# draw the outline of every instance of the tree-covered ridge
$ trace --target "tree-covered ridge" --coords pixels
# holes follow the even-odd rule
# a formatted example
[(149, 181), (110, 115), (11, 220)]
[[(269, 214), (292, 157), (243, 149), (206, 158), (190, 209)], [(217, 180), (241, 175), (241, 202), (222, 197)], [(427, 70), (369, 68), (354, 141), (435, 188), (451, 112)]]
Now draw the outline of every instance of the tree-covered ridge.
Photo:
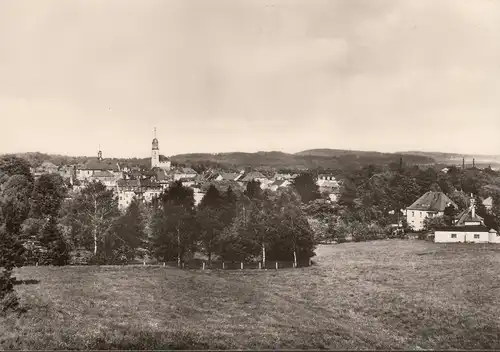
[[(174, 155), (169, 158), (174, 166), (192, 166), (199, 172), (211, 168), (217, 168), (231, 170), (237, 170), (247, 167), (262, 170), (293, 169), (291, 170), (342, 170), (346, 169), (353, 170), (371, 164), (381, 165), (400, 160), (401, 154), (371, 152), (334, 150), (329, 149), (318, 152), (314, 150), (293, 154), (278, 152), (263, 152), (249, 153), (237, 152), (208, 154), (210, 153), (199, 153)], [(32, 167), (38, 167), (45, 161), (51, 162), (58, 166), (84, 164), (97, 158), (92, 157), (52, 155), (41, 153), (21, 153), (12, 156), (21, 157), (29, 162)], [(114, 164), (119, 163), (127, 165), (149, 168), (151, 162), (150, 158), (109, 158), (105, 155), (106, 162)], [(431, 158), (426, 156), (404, 155), (405, 161), (411, 164), (430, 164), (436, 162)]]

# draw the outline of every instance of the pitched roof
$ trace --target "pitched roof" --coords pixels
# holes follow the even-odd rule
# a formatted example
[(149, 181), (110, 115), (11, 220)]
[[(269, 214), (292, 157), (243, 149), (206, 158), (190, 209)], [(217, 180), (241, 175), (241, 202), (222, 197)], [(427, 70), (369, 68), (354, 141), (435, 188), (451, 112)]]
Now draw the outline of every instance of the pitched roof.
[(84, 165), (80, 166), (79, 169), (84, 170), (112, 170), (117, 169), (117, 166), (115, 165), (97, 161), (89, 161)]
[(456, 209), (457, 206), (447, 195), (442, 192), (429, 191), (416, 200), (413, 204), (406, 208), (410, 210), (432, 211), (443, 212), (447, 205), (452, 204)]
[(194, 169), (187, 167), (183, 168), (181, 168), (182, 173), (187, 174), (197, 174), (197, 173)]
[(483, 200), (483, 205), (488, 206), (492, 206), (493, 204), (493, 200), (491, 196)]
[(242, 181), (246, 181), (244, 182), (255, 180), (253, 179), (264, 178), (266, 177), (261, 173), (257, 171), (251, 171), (243, 177)]
[(136, 179), (121, 179), (117, 181), (117, 185), (120, 187), (139, 187), (140, 185), (140, 180)]
[(277, 180), (273, 182), (271, 186), (278, 186), (278, 187), (282, 186), (285, 182), (290, 182), (287, 180)]
[(471, 208), (468, 208), (461, 212), (461, 213), (457, 215), (456, 220), (457, 218), (456, 226), (466, 226), (465, 223), (468, 222), (480, 222), (482, 225), (484, 219), (476, 214), (475, 213), (473, 218), (471, 210)]
[(107, 170), (98, 170), (97, 172), (96, 170), (92, 176), (93, 177), (114, 177), (113, 173)]
[(230, 181), (234, 181), (238, 175), (237, 173), (221, 173), (220, 176), (221, 176), (223, 180)]

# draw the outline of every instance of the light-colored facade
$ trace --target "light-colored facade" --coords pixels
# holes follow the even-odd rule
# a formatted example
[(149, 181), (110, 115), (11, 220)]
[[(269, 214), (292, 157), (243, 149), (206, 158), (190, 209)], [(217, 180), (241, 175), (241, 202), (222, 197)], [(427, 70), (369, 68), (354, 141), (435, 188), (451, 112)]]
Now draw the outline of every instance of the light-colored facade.
[(420, 231), (424, 229), (424, 222), (427, 217), (431, 218), (444, 215), (445, 208), (450, 205), (458, 209), (457, 205), (447, 196), (442, 192), (437, 192), (429, 191), (422, 196), (406, 209), (406, 216), (408, 225), (415, 231)]
[(453, 226), (438, 228), (434, 231), (434, 241), (437, 243), (500, 243), (500, 234), (493, 229), (488, 230), (488, 229), (484, 224), (484, 220), (475, 213), (475, 205), (474, 200), (472, 197), (470, 207), (457, 216)]

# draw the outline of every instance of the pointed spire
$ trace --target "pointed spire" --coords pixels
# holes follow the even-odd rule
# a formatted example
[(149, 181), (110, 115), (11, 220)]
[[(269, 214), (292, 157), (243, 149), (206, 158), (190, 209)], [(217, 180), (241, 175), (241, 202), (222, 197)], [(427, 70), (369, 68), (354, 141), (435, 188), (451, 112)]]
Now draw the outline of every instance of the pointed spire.
[(156, 127), (154, 127), (153, 134), (153, 138), (156, 138)]

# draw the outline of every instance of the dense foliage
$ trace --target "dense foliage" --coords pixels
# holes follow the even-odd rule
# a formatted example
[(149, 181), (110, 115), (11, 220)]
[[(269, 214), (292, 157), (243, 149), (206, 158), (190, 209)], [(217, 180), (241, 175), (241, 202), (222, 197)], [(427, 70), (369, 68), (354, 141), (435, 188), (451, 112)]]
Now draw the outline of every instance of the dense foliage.
[[(451, 166), (446, 173), (432, 167), (424, 168), (403, 164), (402, 161), (384, 166), (369, 165), (354, 171), (347, 171), (339, 175), (342, 180), (341, 194), (338, 201), (338, 206), (325, 212), (321, 207), (322, 203), (318, 201), (310, 203), (304, 208), (316, 230), (316, 236), (319, 241), (325, 241), (332, 240), (340, 242), (350, 239), (355, 240), (375, 239), (388, 236), (395, 236), (391, 224), (402, 224), (403, 227), (408, 227), (402, 211), (427, 191), (441, 191), (448, 195), (459, 207), (458, 211), (462, 210), (469, 206), (471, 193), (476, 199), (477, 214), (483, 218), (487, 227), (498, 230), (500, 215), (500, 173), (494, 171), (489, 168), (483, 169), (472, 168), (464, 169)], [(443, 217), (426, 220), (425, 225), (426, 229), (431, 229), (437, 226), (451, 225), (451, 219), (458, 213), (448, 208)], [(483, 205), (481, 200), (491, 196), (494, 206), (491, 211), (487, 211)]]

